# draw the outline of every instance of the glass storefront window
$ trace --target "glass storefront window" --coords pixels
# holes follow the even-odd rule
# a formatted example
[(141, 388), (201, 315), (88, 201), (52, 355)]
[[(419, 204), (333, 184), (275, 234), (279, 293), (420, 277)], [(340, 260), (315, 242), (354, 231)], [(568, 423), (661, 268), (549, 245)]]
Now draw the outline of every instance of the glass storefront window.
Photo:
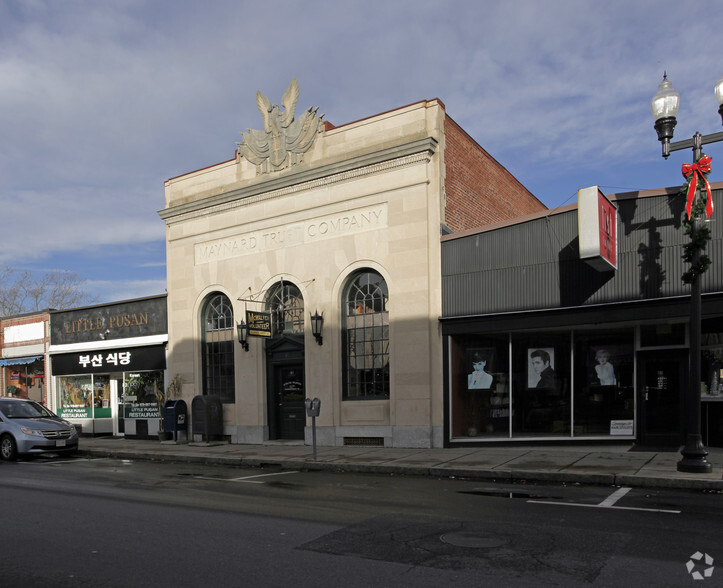
[(450, 400), (451, 437), (510, 438), (632, 436), (634, 432), (634, 328), (612, 330), (565, 331), (549, 332), (454, 336), (449, 338)]
[(163, 371), (148, 371), (144, 372), (124, 372), (123, 387), (123, 394), (120, 402), (123, 406), (123, 416), (127, 419), (140, 419), (161, 418), (161, 403), (163, 396)]
[(93, 414), (94, 418), (112, 418), (110, 399), (110, 375), (95, 375), (93, 378)]
[(660, 347), (681, 346), (685, 345), (686, 323), (662, 323), (664, 324), (646, 325), (640, 326), (640, 344), (641, 348), (654, 347)]
[(574, 409), (575, 436), (594, 435), (616, 435), (632, 434), (634, 426), (634, 359), (633, 334), (631, 329), (619, 332), (604, 332), (576, 333), (574, 378), (575, 382)]
[(106, 374), (91, 375), (61, 376), (57, 378), (59, 389), (58, 415), (64, 418), (77, 419), (112, 418), (110, 399), (110, 376)]
[(512, 375), (513, 436), (522, 437), (544, 435), (564, 436), (570, 433), (571, 404), (570, 399), (570, 333), (556, 334), (536, 334), (514, 335), (512, 341), (513, 352)]
[(60, 396), (58, 408), (58, 416), (70, 419), (88, 419), (92, 418), (93, 381), (93, 376), (89, 375), (82, 375), (78, 376), (63, 376), (58, 378), (60, 390)]
[(505, 437), (509, 436), (510, 404), (508, 373), (509, 340), (505, 334), (495, 337), (472, 337), (453, 339), (451, 347), (452, 405), (452, 418), (453, 436), (458, 437), (470, 436)]

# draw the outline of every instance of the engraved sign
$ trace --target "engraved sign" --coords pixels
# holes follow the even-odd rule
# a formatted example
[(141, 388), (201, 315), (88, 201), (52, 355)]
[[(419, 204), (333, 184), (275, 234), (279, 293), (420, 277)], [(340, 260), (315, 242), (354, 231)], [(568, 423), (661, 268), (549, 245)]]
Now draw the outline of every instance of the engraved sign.
[(353, 210), (342, 213), (320, 217), (292, 224), (277, 226), (196, 244), (194, 249), (196, 265), (252, 254), (256, 254), (283, 248), (312, 243), (318, 241), (384, 228), (388, 225), (387, 203), (372, 207)]

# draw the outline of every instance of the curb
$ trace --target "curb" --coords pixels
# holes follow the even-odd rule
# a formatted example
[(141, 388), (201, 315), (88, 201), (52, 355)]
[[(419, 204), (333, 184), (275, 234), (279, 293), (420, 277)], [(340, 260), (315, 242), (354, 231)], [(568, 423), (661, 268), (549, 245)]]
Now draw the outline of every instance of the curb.
[(347, 462), (327, 461), (314, 461), (309, 458), (305, 459), (293, 458), (255, 458), (227, 456), (216, 456), (181, 454), (146, 453), (140, 454), (133, 451), (117, 451), (93, 449), (78, 450), (78, 454), (93, 457), (109, 457), (150, 461), (169, 461), (191, 464), (203, 464), (240, 467), (261, 467), (267, 465), (276, 465), (286, 469), (295, 469), (317, 471), (337, 471), (446, 478), (457, 478), (512, 483), (520, 482), (531, 483), (551, 483), (597, 485), (602, 486), (620, 486), (644, 488), (659, 488), (689, 490), (723, 490), (723, 480), (678, 478), (608, 473), (580, 473), (552, 471), (496, 469), (471, 469), (436, 466), (421, 466), (392, 464), (352, 464)]

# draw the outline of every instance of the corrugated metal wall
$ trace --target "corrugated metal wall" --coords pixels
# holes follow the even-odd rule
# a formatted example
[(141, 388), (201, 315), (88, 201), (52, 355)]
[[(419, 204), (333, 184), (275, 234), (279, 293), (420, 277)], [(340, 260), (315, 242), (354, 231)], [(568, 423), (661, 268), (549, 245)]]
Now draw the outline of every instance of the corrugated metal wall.
[[(689, 287), (682, 282), (681, 277), (686, 268), (681, 258), (683, 244), (689, 241), (681, 225), (686, 201), (677, 192), (666, 195), (618, 200), (618, 270), (599, 272), (579, 259), (577, 213), (575, 209), (514, 225), (449, 240), (442, 242), (443, 317), (449, 317), (565, 307), (670, 297), (689, 294)], [(717, 208), (709, 223), (713, 238), (706, 251), (713, 261), (703, 280), (703, 292), (723, 291), (723, 208)], [(723, 207), (720, 189), (713, 192), (716, 207)]]

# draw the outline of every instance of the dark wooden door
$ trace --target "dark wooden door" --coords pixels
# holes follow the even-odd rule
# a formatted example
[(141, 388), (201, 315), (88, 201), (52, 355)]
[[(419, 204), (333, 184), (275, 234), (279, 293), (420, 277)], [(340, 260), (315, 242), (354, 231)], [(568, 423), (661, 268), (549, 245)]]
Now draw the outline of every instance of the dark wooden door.
[(683, 443), (684, 403), (684, 393), (687, 387), (688, 361), (688, 350), (676, 350), (672, 351), (638, 352), (638, 365), (639, 432), (638, 437), (640, 445), (652, 447), (676, 447)]
[(304, 439), (305, 415), (304, 401), (305, 397), (305, 389), (304, 368), (303, 364), (274, 365), (275, 375), (274, 379), (275, 387), (274, 393), (276, 422), (277, 426), (277, 439)]

